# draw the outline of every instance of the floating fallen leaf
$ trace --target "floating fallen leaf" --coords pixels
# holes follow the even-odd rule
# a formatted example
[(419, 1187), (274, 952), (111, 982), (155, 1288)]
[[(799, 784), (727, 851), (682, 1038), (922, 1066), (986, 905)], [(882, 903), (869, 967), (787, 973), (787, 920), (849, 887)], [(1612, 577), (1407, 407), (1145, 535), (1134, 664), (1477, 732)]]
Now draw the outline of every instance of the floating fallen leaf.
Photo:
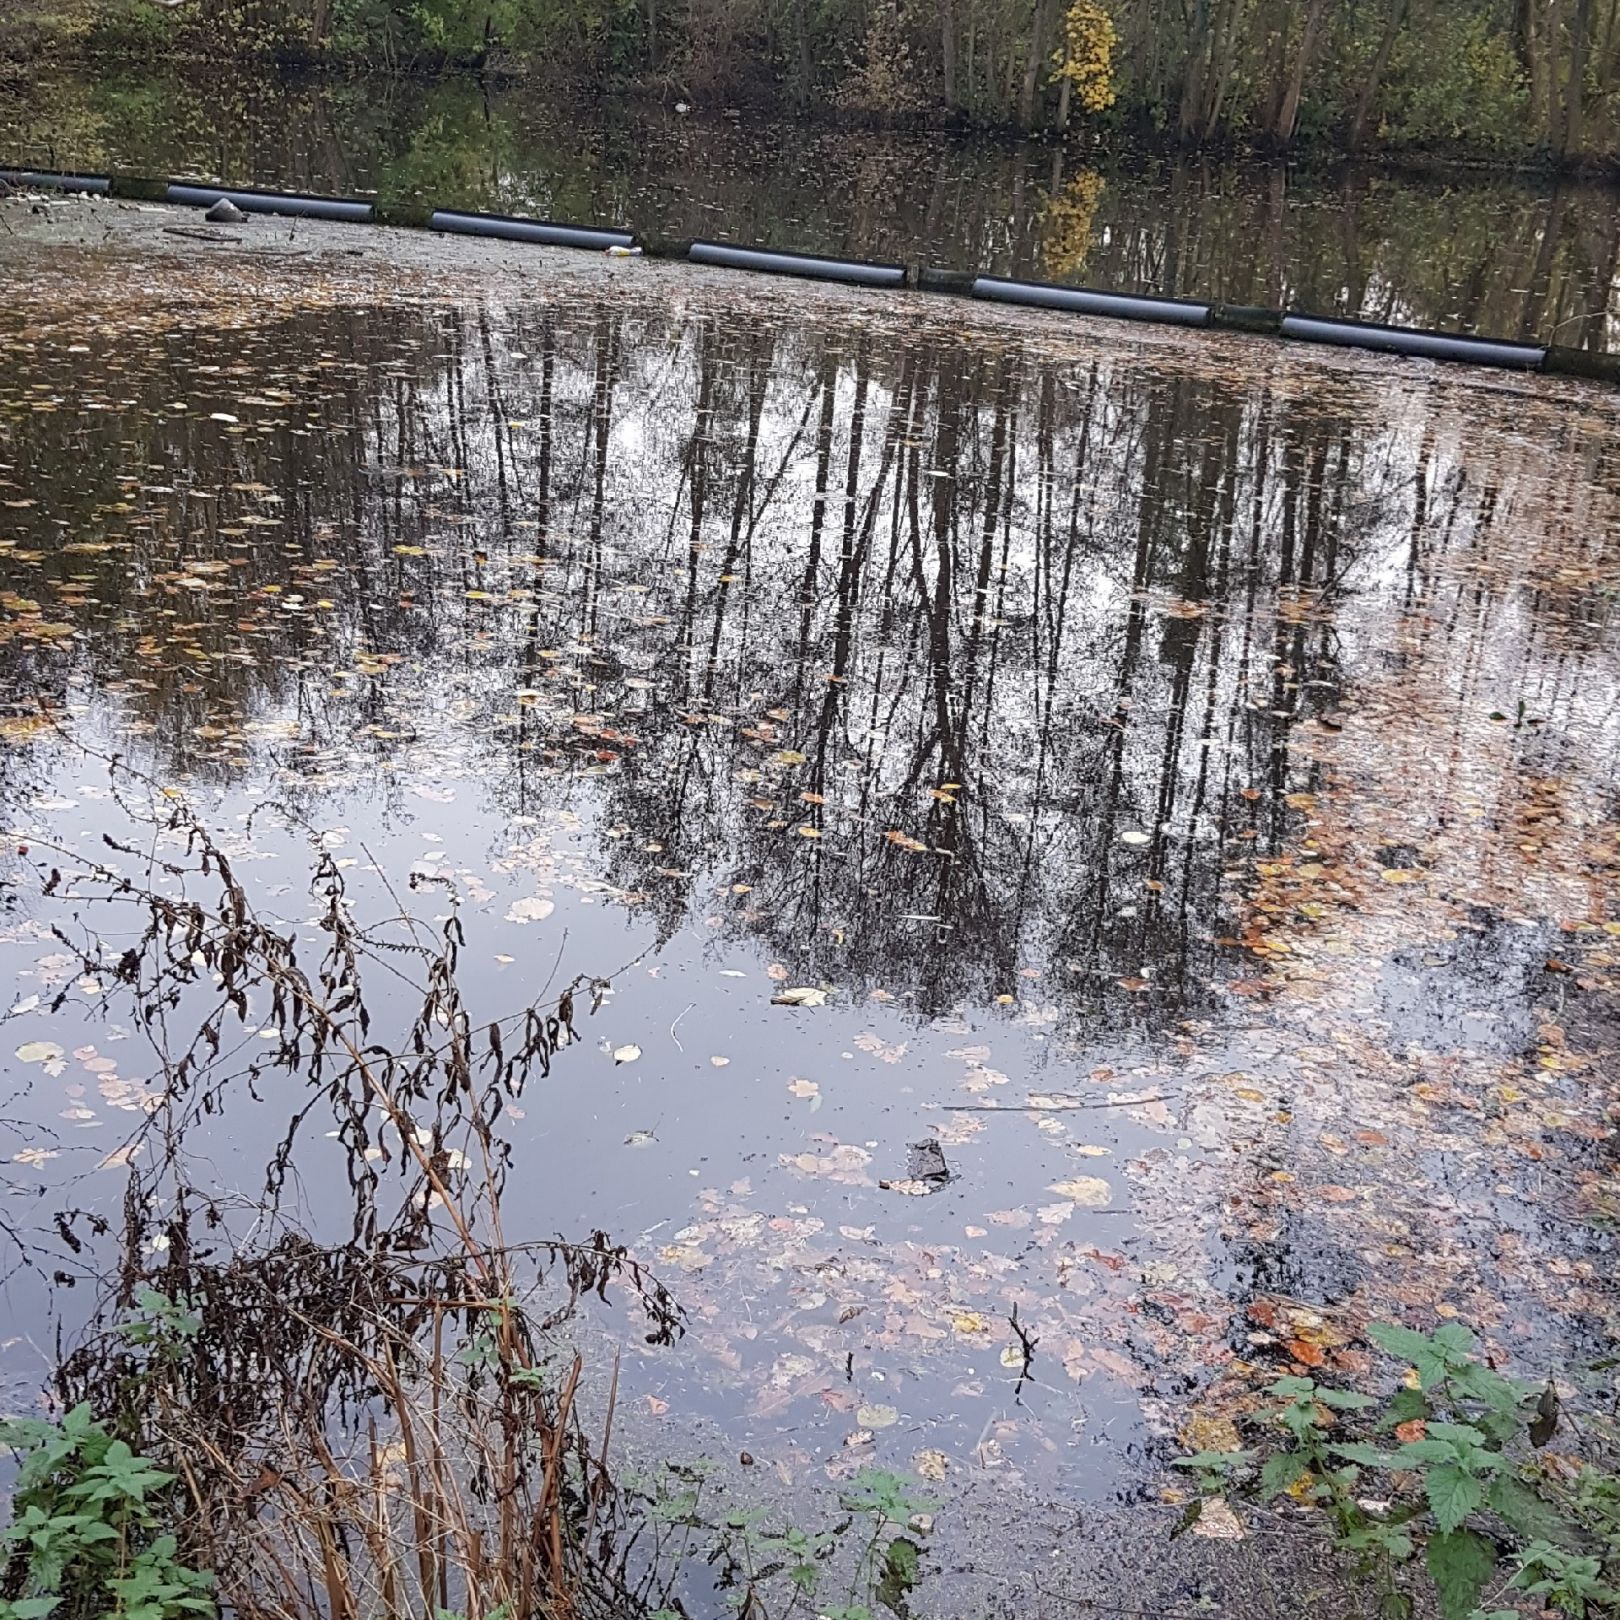
[(671, 1244), (659, 1249), (659, 1259), (666, 1264), (674, 1265), (688, 1272), (698, 1272), (711, 1263), (712, 1257), (695, 1244)]
[(1235, 1452), (1242, 1447), (1241, 1436), (1232, 1418), (1223, 1414), (1195, 1411), (1178, 1432), (1182, 1442), (1191, 1452)]
[(914, 1472), (924, 1480), (936, 1483), (945, 1480), (948, 1470), (948, 1459), (944, 1452), (934, 1449), (925, 1449), (915, 1454), (912, 1463)]
[(554, 902), (548, 898), (536, 896), (515, 901), (509, 908), (506, 914), (506, 919), (513, 922), (524, 923), (543, 921), (551, 915), (555, 908)]
[(1063, 1198), (1083, 1207), (1092, 1208), (1106, 1207), (1112, 1200), (1112, 1189), (1109, 1182), (1099, 1177), (1079, 1176), (1051, 1184), (1049, 1190)]
[(828, 998), (828, 992), (814, 987), (793, 987), (781, 991), (771, 998), (774, 1005), (818, 1007), (825, 1004)]
[(639, 1059), (642, 1054), (642, 1049), (634, 1043), (629, 1043), (615, 1048), (612, 1053), (615, 1064), (623, 1064), (633, 1062)]
[(788, 1082), (787, 1088), (791, 1095), (803, 1099), (813, 1098), (819, 1095), (819, 1086), (816, 1082), (799, 1078), (794, 1078)]
[(17, 1060), (24, 1063), (44, 1063), (63, 1057), (63, 1049), (54, 1043), (46, 1041), (32, 1041), (19, 1046), (16, 1051)]
[(898, 1411), (893, 1405), (872, 1404), (860, 1406), (855, 1414), (857, 1423), (864, 1429), (877, 1430), (895, 1425), (900, 1420)]
[(1202, 1504), (1197, 1518), (1191, 1527), (1194, 1534), (1205, 1538), (1235, 1541), (1245, 1539), (1246, 1533), (1240, 1520), (1224, 1498), (1214, 1497), (1205, 1500)]

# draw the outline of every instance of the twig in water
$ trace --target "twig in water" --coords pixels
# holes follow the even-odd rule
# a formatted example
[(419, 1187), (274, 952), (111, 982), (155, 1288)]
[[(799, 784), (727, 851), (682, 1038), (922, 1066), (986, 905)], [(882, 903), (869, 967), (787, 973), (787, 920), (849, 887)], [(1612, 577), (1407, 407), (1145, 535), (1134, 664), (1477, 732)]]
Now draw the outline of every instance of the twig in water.
[(687, 1012), (692, 1011), (695, 1004), (689, 1003), (673, 1021), (670, 1027), (670, 1035), (679, 1050), (684, 1054), (684, 1047), (675, 1034), (676, 1028)]
[(936, 1110), (985, 1112), (1055, 1112), (1076, 1111), (1117, 1107), (1129, 1107), (1176, 1100), (1176, 1094), (1154, 1094), (1149, 1096), (1133, 1098), (1017, 1105), (929, 1103), (923, 1106)]

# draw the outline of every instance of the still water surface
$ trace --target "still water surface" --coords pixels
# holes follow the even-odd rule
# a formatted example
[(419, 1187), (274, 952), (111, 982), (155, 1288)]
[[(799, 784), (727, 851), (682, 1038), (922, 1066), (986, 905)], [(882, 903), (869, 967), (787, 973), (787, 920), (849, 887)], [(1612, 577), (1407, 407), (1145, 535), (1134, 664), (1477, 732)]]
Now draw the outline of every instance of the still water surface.
[[(607, 1230), (664, 1275), (691, 1318), (677, 1347), (623, 1333), (625, 1398), (646, 1421), (701, 1419), (785, 1477), (844, 1472), (862, 1460), (1011, 1479), (1083, 1500), (1144, 1490), (1196, 1413), (1218, 1423), (1288, 1364), (1365, 1376), (1364, 1320), (1460, 1315), (1535, 1370), (1593, 1344), (1613, 1311), (1602, 1073), (1617, 971), (1615, 579), (1620, 467), (1613, 396), (1599, 390), (1326, 358), (1297, 364), (1271, 347), (765, 289), (747, 299), (670, 274), (405, 284), (346, 260), (177, 270), (92, 256), (7, 264), (0, 391), (0, 782), (11, 839), (4, 934), (11, 1379), (23, 1390), (49, 1366), (50, 1322), (88, 1311), (135, 1173), (170, 1153), (245, 1242), (291, 1226), (337, 1241), (355, 1217), (339, 1117), (294, 1087), (242, 1078), (264, 1005), (252, 1005), (182, 1139), (127, 1150), (165, 1083), (161, 1044), (74, 954), (89, 929), (121, 936), (75, 876), (115, 838), (179, 858), (142, 817), (184, 801), (219, 831), (260, 907), (319, 950), (308, 874), (322, 852), (346, 875), (357, 915), (440, 917), (458, 894), (474, 1023), (512, 1012), (584, 974), (601, 992), (575, 1043), (502, 1117), (509, 1236)], [(281, 1141), (292, 1141), (275, 1214), (251, 1219)], [(912, 1144), (938, 1142), (951, 1179), (919, 1183)], [(390, 1159), (377, 1199), (410, 1202), (406, 1164)], [(148, 780), (108, 773), (116, 751)]]

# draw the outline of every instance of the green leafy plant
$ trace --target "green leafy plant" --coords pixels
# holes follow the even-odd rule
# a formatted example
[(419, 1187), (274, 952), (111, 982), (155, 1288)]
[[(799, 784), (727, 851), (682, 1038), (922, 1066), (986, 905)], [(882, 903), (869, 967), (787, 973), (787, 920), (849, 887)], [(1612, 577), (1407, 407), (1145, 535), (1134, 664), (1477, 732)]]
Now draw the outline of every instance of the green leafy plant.
[(117, 1326), (115, 1331), (129, 1343), (147, 1347), (155, 1354), (170, 1360), (179, 1360), (201, 1330), (201, 1318), (183, 1301), (175, 1301), (155, 1289), (143, 1288), (135, 1298), (140, 1315)]
[[(922, 1543), (935, 1503), (914, 1494), (915, 1482), (903, 1475), (876, 1468), (860, 1469), (839, 1499), (845, 1517), (825, 1528), (769, 1529), (767, 1511), (755, 1507), (718, 1513), (704, 1508), (703, 1497), (712, 1469), (701, 1465), (665, 1465), (672, 1479), (666, 1488), (654, 1490), (647, 1513), (654, 1522), (683, 1531), (681, 1557), (701, 1548), (706, 1562), (718, 1567), (732, 1607), (750, 1620), (782, 1620), (799, 1613), (812, 1612), (821, 1620), (872, 1620), (879, 1607), (904, 1617), (909, 1596), (921, 1579)], [(663, 1620), (674, 1611), (658, 1611), (650, 1620)]]
[(0, 1535), (9, 1554), (0, 1601), (0, 1620), (102, 1620), (187, 1620), (216, 1613), (211, 1577), (179, 1562), (176, 1538), (164, 1529), (166, 1497), (175, 1479), (115, 1437), (81, 1403), (55, 1422), (17, 1419), (0, 1423), (0, 1441), (19, 1453), (12, 1522)]
[(1411, 1368), (1401, 1387), (1385, 1400), (1293, 1376), (1278, 1379), (1267, 1391), (1275, 1402), (1259, 1415), (1261, 1444), (1240, 1451), (1205, 1451), (1177, 1460), (1194, 1474), (1200, 1495), (1247, 1494), (1267, 1501), (1286, 1493), (1321, 1515), (1336, 1544), (1375, 1586), (1382, 1615), (1401, 1620), (1413, 1611), (1399, 1574), (1420, 1556), (1445, 1620), (1512, 1620), (1518, 1611), (1481, 1608), (1489, 1589), (1537, 1598), (1547, 1610), (1586, 1620), (1620, 1614), (1620, 1477), (1598, 1465), (1582, 1465), (1572, 1484), (1533, 1462), (1528, 1446), (1546, 1441), (1556, 1423), (1556, 1400), (1548, 1390), (1507, 1378), (1478, 1359), (1470, 1331), (1451, 1322), (1428, 1335), (1394, 1324), (1374, 1323), (1367, 1332), (1375, 1344)]

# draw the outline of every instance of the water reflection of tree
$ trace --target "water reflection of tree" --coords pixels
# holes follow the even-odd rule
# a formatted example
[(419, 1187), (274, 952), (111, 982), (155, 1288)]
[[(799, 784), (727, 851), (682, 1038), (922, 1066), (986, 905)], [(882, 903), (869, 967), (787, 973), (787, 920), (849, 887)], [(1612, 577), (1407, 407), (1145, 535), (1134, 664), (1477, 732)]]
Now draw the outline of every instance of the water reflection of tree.
[[(1179, 366), (1144, 371), (1105, 356), (1078, 371), (1026, 350), (923, 331), (901, 346), (881, 332), (555, 308), (544, 312), (324, 314), (177, 347), (120, 383), (139, 403), (115, 412), (12, 420), (6, 453), (50, 500), (37, 521), (53, 549), (39, 567), (79, 629), (66, 650), (6, 645), (7, 687), (47, 684), (113, 693), (167, 772), (232, 779), (247, 759), (311, 788), (430, 737), (513, 811), (533, 812), (591, 779), (593, 813), (631, 833), (602, 843), (607, 880), (641, 896), (665, 935), (710, 914), (716, 937), (755, 937), (803, 977), (909, 993), (925, 1011), (1019, 991), (1023, 969), (1048, 973), (1040, 994), (1113, 1017), (1163, 1016), (1197, 1004), (1215, 970), (1225, 869), (1283, 836), (1291, 725), (1333, 696), (1339, 676), (1332, 610), (1347, 573), (1389, 533), (1442, 547), (1423, 505), (1444, 455), (1431, 434), (1412, 468), (1387, 437), (1330, 402), (1278, 401), (1266, 382)], [(219, 405), (245, 395), (241, 425), (217, 424), (196, 375), (218, 364)], [(56, 518), (109, 549), (74, 554), (55, 544)], [(1494, 507), (1482, 502), (1468, 525), (1475, 544), (1489, 534)]]

